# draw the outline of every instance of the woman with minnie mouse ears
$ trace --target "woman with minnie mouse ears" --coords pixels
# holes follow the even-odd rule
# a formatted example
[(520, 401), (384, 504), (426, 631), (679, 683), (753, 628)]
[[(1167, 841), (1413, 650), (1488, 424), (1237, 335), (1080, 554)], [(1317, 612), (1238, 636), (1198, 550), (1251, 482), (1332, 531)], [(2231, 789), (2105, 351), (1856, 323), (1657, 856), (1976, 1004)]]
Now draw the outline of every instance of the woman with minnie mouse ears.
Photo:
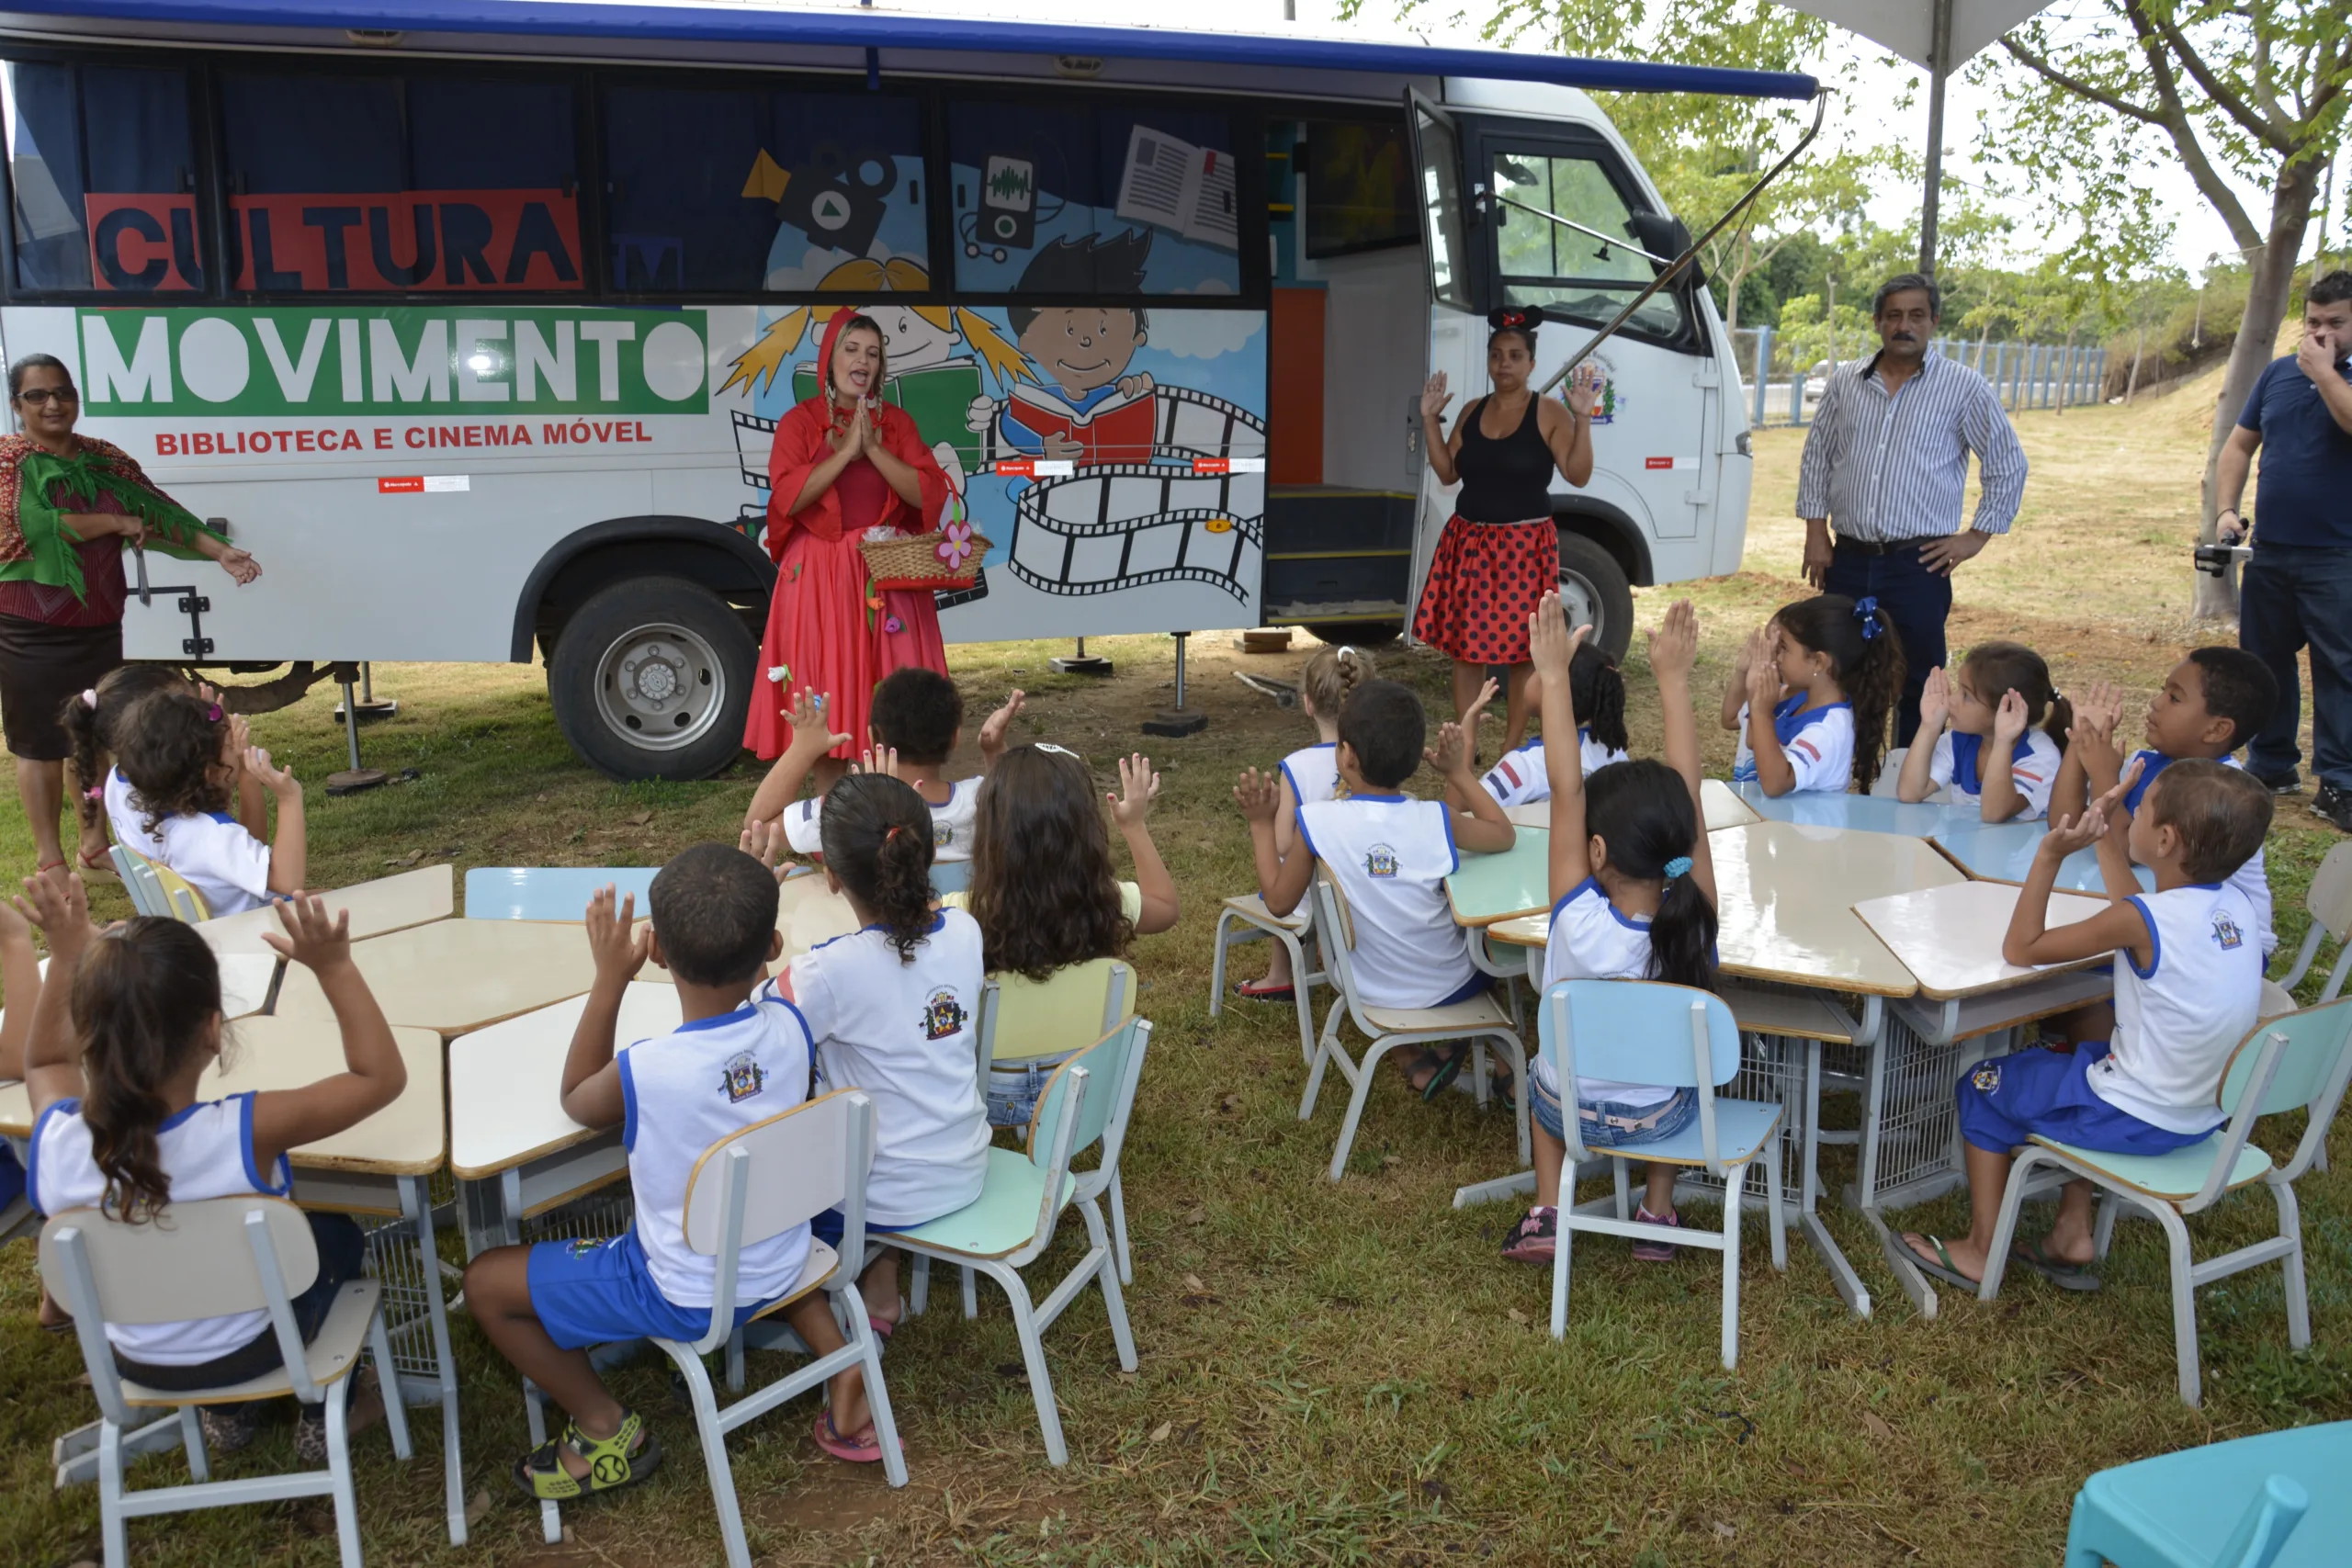
[(1461, 484), (1454, 510), (1441, 536), (1415, 616), (1414, 636), (1453, 659), (1453, 688), (1456, 718), (1466, 723), (1491, 665), (1508, 666), (1506, 750), (1520, 746), (1528, 727), (1529, 617), (1558, 583), (1558, 545), (1549, 488), (1553, 473), (1581, 489), (1594, 468), (1589, 421), (1600, 395), (1600, 372), (1590, 364), (1580, 366), (1568, 380), (1564, 402), (1538, 397), (1531, 387), (1537, 329), (1545, 318), (1540, 307), (1517, 306), (1490, 312), (1487, 365), (1492, 391), (1466, 407), (1449, 437), (1441, 418), (1452, 398), (1443, 371), (1430, 376), (1419, 404), (1429, 466), (1442, 484)]

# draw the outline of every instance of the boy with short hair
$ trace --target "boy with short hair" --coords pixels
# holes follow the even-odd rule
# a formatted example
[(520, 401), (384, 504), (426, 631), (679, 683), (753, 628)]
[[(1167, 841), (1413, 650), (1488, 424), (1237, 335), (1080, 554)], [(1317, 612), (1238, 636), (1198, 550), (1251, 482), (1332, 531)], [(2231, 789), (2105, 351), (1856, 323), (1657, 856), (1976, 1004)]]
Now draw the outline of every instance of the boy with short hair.
[[(1436, 748), (1425, 750), (1426, 718), (1417, 695), (1397, 682), (1373, 679), (1356, 686), (1340, 711), (1334, 761), (1346, 791), (1340, 798), (1302, 805), (1297, 812), (1298, 838), (1286, 856), (1275, 848), (1274, 825), (1281, 801), (1279, 775), (1242, 773), (1234, 794), (1249, 821), (1261, 894), (1271, 913), (1286, 916), (1303, 901), (1318, 859), (1330, 867), (1351, 912), (1353, 970), (1361, 1000), (1377, 1008), (1420, 1009), (1465, 1001), (1489, 984), (1472, 964), (1464, 931), (1453, 917), (1443, 881), (1459, 864), (1458, 849), (1500, 853), (1516, 841), (1513, 825), (1474, 773), (1468, 739), (1456, 723), (1442, 725)], [(1406, 1068), (1414, 1087), (1429, 1098), (1451, 1084), (1469, 1049), (1461, 1043), (1442, 1058), (1428, 1051)], [(1427, 759), (1467, 810), (1407, 796), (1401, 787)]]
[[(950, 678), (925, 668), (910, 666), (894, 671), (876, 686), (869, 713), (872, 749), (866, 765), (890, 773), (914, 787), (933, 812), (935, 861), (968, 862), (980, 777), (951, 782), (942, 776), (952, 754), (960, 744), (964, 707), (960, 692)], [(789, 712), (793, 739), (756, 791), (746, 812), (745, 828), (781, 818), (790, 850), (804, 856), (820, 855), (821, 795), (798, 800), (802, 784), (820, 761), (852, 738), (831, 732), (825, 695), (803, 691)], [(978, 737), (984, 775), (1004, 750), (1011, 723), (1025, 705), (1025, 694), (1017, 688), (983, 725)]]
[[(2052, 793), (2052, 818), (2062, 809), (2079, 812), (2089, 796), (2112, 790), (2131, 762), (2141, 765), (2136, 784), (2122, 794), (2109, 817), (2129, 819), (2158, 776), (2177, 760), (2201, 758), (2240, 768), (2233, 753), (2267, 724), (2279, 700), (2277, 681), (2261, 660), (2237, 647), (2211, 646), (2194, 649), (2168, 674), (2149, 709), (2144, 729), (2145, 747), (2127, 760), (2120, 755), (2112, 739), (2122, 710), (2120, 692), (2110, 682), (2094, 682), (2076, 709), (2077, 720)], [(2251, 906), (2259, 949), (2266, 961), (2277, 946), (2265, 858), (2259, 842), (2232, 877)]]
[[(2223, 1122), (2218, 1089), (2233, 1051), (2256, 1022), (2265, 963), (2252, 930), (2253, 908), (2232, 875), (2258, 852), (2272, 818), (2271, 793), (2250, 774), (2209, 758), (2173, 761), (2142, 794), (2140, 807), (2116, 828), (2112, 815), (2142, 781), (2142, 761), (2080, 815), (2057, 820), (2042, 840), (2003, 944), (2003, 959), (2019, 966), (2073, 962), (2111, 951), (2115, 961), (2114, 1034), (2064, 1052), (2027, 1050), (1981, 1064), (1956, 1089), (1973, 1213), (1970, 1235), (1951, 1241), (1909, 1233), (1903, 1238), (1922, 1271), (1967, 1290), (1982, 1280), (2014, 1149), (2036, 1135), (2102, 1152), (2157, 1156), (2200, 1142)], [(2068, 1182), (2048, 1235), (2017, 1244), (2012, 1258), (2069, 1290), (2096, 1290), (2089, 1181)], [(2049, 897), (2064, 857), (2094, 841), (2111, 893), (2106, 909), (2078, 923), (2048, 925)], [(2154, 872), (2155, 892), (2140, 893), (2130, 871), (2133, 861)]]
[[(684, 1204), (697, 1160), (718, 1140), (804, 1103), (810, 1080), (813, 1043), (805, 1021), (765, 973), (781, 951), (776, 880), (765, 867), (730, 845), (693, 845), (662, 868), (649, 890), (652, 929), (635, 928), (633, 895), (617, 902), (610, 886), (592, 898), (585, 916), (596, 976), (567, 1059), (561, 1085), (563, 1109), (584, 1127), (622, 1128), (636, 1209), (630, 1230), (609, 1241), (566, 1241), (489, 1249), (469, 1265), (463, 1285), (469, 1310), (500, 1353), (565, 1410), (570, 1419), (556, 1438), (516, 1461), (511, 1475), (524, 1493), (540, 1500), (564, 1500), (633, 1484), (658, 1468), (662, 1450), (639, 1414), (616, 1401), (592, 1368), (589, 1347), (651, 1336), (693, 1341), (708, 1329), (718, 1262), (685, 1244)], [(812, 1248), (806, 1223), (742, 1249), (738, 1276), (738, 1325), (798, 1292), (782, 1314), (816, 1356), (844, 1345), (826, 1296), (805, 1275)], [(616, 1053), (615, 1032), (626, 988), (649, 958), (673, 973), (682, 1009), (680, 1028)], [(858, 1371), (833, 1377), (816, 1436), (827, 1451), (854, 1461), (880, 1459)]]

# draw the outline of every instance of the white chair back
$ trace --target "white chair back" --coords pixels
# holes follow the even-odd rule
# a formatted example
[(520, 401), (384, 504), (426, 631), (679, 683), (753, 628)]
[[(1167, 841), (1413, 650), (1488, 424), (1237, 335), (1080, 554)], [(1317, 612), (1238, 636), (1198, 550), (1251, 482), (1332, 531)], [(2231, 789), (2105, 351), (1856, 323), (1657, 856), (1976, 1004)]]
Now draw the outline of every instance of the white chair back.
[(2219, 1194), (2256, 1118), (2303, 1108), (2310, 1112), (2303, 1136), (2283, 1170), (2286, 1180), (2296, 1180), (2318, 1155), (2352, 1077), (2352, 997), (2260, 1021), (2239, 1043), (2226, 1066), (2218, 1097), (2220, 1109), (2232, 1116), (2199, 1207)]
[(2352, 841), (2331, 848), (2312, 879), (2305, 900), (2311, 923), (2290, 971), (2278, 984), (2290, 992), (2300, 984), (2310, 968), (2324, 937), (2333, 936), (2339, 945), (2338, 955), (2318, 999), (2330, 1002), (2342, 993), (2347, 977), (2352, 976)]
[(1355, 938), (1351, 911), (1342, 888), (1327, 865), (1317, 859), (1312, 888), (1317, 928), (1325, 936), (1324, 947), (1329, 972), (1344, 1007), (1360, 1030), (1371, 1036), (1380, 1032), (1363, 1017), (1352, 965)]
[[(1740, 1064), (1740, 1030), (1727, 1002), (1713, 993), (1657, 981), (1582, 979), (1557, 982), (1545, 990), (1538, 1020), (1540, 1050), (1552, 1060), (1560, 1081), (1564, 1112), (1573, 1112), (1577, 1075), (1696, 1089), (1703, 1156), (1711, 1172), (1724, 1177), (1715, 1126), (1714, 1089), (1736, 1077)], [(1587, 1156), (1577, 1115), (1563, 1114), (1567, 1150), (1579, 1161)]]

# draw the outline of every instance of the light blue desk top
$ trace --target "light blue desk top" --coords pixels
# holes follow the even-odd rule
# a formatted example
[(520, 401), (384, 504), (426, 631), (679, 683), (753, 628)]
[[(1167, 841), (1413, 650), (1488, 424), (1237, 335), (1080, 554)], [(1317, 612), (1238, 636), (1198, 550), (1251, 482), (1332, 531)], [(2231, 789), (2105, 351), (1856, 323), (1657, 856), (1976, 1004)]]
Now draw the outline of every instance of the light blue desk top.
[(1483, 926), (1521, 916), (1549, 911), (1549, 835), (1547, 830), (1520, 827), (1513, 848), (1498, 855), (1462, 852), (1459, 868), (1445, 879), (1447, 891), (1456, 921), (1464, 926)]
[(649, 913), (650, 885), (659, 867), (476, 867), (465, 873), (465, 918), (558, 921), (582, 921), (590, 898), (607, 884), (616, 886), (618, 896), (636, 895), (636, 913), (641, 918)]
[[(1934, 844), (1973, 879), (2021, 884), (2025, 880), (2047, 826), (2046, 822), (1988, 824), (1962, 820), (1949, 825), (1930, 836)], [(2065, 859), (2054, 886), (2059, 889), (2105, 896), (2107, 887), (2098, 863), (2096, 848), (2080, 850)], [(2133, 868), (2143, 889), (2154, 889), (2153, 874), (2143, 867)]]
[(1892, 797), (1822, 792), (1797, 792), (1776, 797), (1766, 795), (1759, 785), (1751, 782), (1738, 785), (1738, 798), (1764, 818), (1811, 826), (1928, 838), (1951, 824), (1978, 821), (1974, 809), (1931, 803), (1906, 804)]

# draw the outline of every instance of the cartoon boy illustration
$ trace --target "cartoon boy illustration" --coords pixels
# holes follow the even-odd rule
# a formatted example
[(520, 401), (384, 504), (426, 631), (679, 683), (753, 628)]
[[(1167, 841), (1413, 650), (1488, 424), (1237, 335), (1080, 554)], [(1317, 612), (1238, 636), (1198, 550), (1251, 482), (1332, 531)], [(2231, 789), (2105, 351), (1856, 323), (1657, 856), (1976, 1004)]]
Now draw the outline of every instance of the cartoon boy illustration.
[[(977, 398), (969, 404), (968, 428), (987, 434), (983, 458), (1024, 454), (1089, 465), (1148, 462), (1152, 458), (1157, 414), (1153, 378), (1147, 373), (1126, 374), (1135, 352), (1148, 342), (1148, 315), (1141, 308), (1114, 306), (1068, 307), (1012, 305), (1006, 315), (1021, 350), (1044, 375), (1044, 384), (1012, 383), (1005, 400)], [(1131, 230), (1111, 239), (1091, 235), (1059, 240), (1041, 250), (1024, 271), (1018, 286), (1023, 295), (1064, 296), (1141, 294), (1151, 232)]]

